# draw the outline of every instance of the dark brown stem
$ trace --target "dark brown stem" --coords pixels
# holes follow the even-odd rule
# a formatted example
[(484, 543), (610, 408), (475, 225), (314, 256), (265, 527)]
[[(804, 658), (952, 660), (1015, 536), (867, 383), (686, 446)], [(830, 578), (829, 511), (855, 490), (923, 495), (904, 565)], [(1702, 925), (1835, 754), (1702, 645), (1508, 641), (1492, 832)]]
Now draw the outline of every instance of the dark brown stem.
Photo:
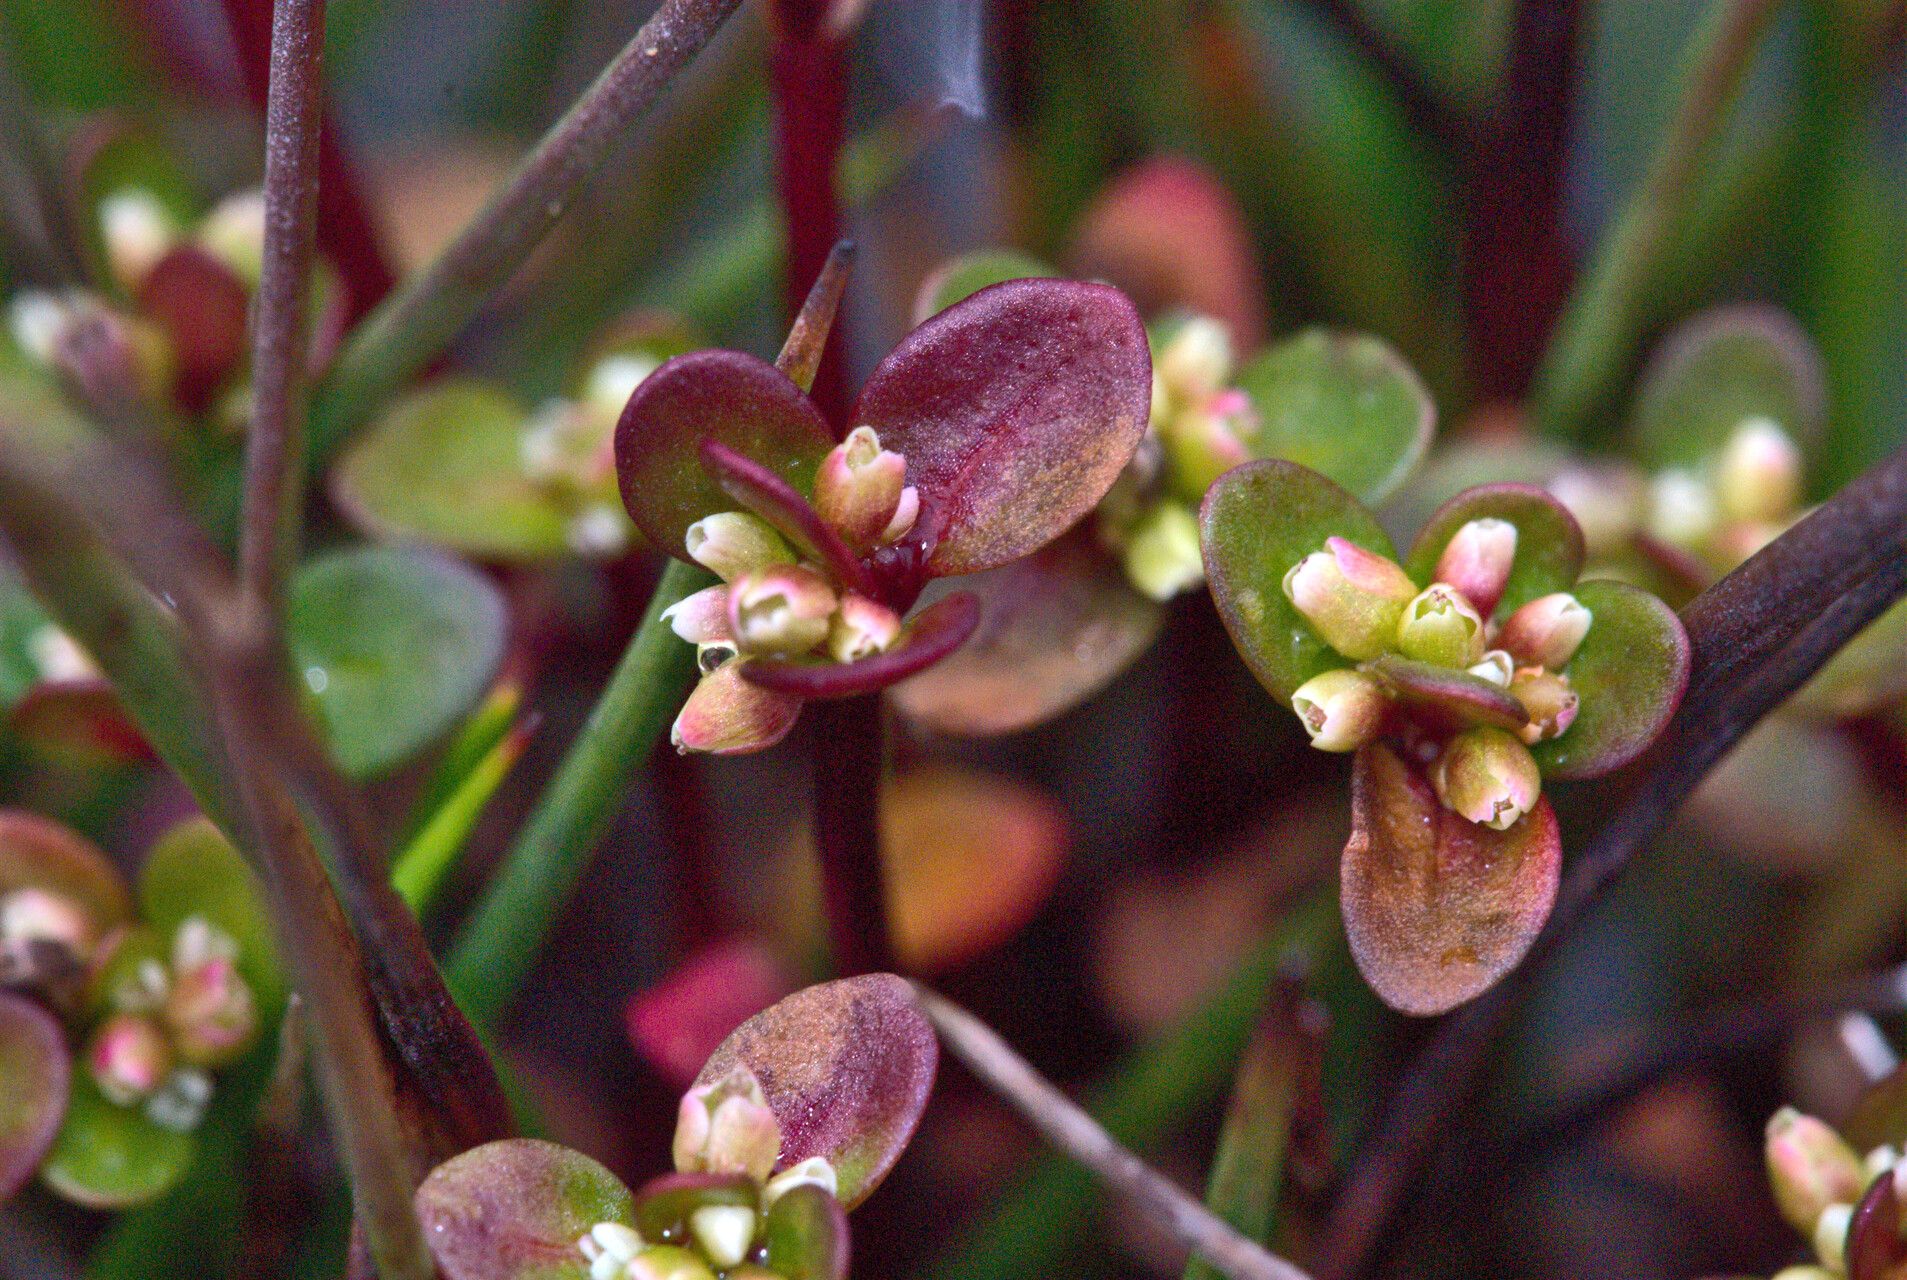
[(317, 162), (321, 107), (325, 0), (279, 0), (273, 25), (264, 176), (265, 230), (261, 281), (254, 306), (252, 374), (253, 412), (246, 450), (244, 507), (239, 549), (239, 582), (250, 606), (275, 618), (282, 609), (284, 584), (297, 554), (302, 506), (307, 320), (319, 178)]
[(1563, 884), (1551, 919), (1523, 964), (1495, 989), (1445, 1020), (1385, 1109), (1338, 1201), (1321, 1256), (1325, 1278), (1364, 1275), (1398, 1208), (1409, 1197), (1446, 1125), (1462, 1113), (1511, 1015), (1531, 992), (1557, 947), (1718, 761), (1766, 714), (1790, 696), (1856, 634), (1907, 591), (1907, 451), (1901, 451), (1863, 476), (1682, 611), (1694, 650), (1693, 676), (1681, 708), (1665, 737), (1626, 775), (1631, 787), (1614, 805), (1612, 818), (1584, 846)]
[(881, 698), (877, 694), (811, 703), (807, 709), (814, 741), (814, 822), (834, 967), (842, 975), (894, 969), (895, 964), (887, 920), (879, 818), (880, 784), (884, 766)]

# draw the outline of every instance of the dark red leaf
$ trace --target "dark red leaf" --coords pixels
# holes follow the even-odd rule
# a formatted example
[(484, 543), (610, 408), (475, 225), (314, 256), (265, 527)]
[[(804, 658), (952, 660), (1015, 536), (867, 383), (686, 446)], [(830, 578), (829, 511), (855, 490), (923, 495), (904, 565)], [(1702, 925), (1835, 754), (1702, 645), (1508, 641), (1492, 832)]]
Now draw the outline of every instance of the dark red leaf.
[(759, 658), (748, 660), (740, 669), (744, 678), (758, 686), (806, 699), (842, 698), (877, 691), (920, 672), (953, 652), (972, 634), (980, 618), (978, 598), (967, 592), (956, 592), (921, 611), (910, 622), (898, 645), (882, 653), (850, 663)]

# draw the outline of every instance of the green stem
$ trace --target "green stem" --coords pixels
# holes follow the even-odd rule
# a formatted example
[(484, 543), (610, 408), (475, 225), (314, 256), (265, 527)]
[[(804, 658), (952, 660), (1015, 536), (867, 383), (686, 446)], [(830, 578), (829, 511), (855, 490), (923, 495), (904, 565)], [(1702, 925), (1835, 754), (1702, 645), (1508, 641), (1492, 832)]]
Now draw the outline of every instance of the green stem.
[(445, 964), (446, 977), (460, 1005), (480, 1028), (493, 1027), (531, 971), (543, 943), (600, 838), (623, 801), (629, 782), (674, 716), (694, 668), (694, 649), (677, 638), (660, 616), (662, 611), (706, 584), (706, 575), (695, 567), (671, 560), (661, 576), (642, 622), (594, 710), (506, 856), (500, 870), (456, 940)]
[(1639, 187), (1600, 242), (1563, 315), (1532, 389), (1529, 408), (1536, 423), (1550, 435), (1579, 438), (1625, 380), (1644, 334), (1653, 291), (1698, 191), (1698, 180), (1739, 97), (1763, 34), (1777, 6), (1774, 0), (1713, 0), (1688, 60), (1674, 114)]

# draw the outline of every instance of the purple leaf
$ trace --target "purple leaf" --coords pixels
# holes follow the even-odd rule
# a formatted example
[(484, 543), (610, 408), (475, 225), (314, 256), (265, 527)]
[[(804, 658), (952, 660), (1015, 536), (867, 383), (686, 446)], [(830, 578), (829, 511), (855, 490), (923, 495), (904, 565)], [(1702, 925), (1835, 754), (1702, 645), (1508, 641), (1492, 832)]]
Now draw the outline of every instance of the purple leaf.
[(6, 1201), (30, 1180), (57, 1135), (66, 1109), (71, 1063), (60, 1024), (48, 1011), (20, 996), (0, 991), (0, 1202)]
[(811, 491), (815, 469), (835, 440), (819, 410), (784, 374), (765, 362), (736, 351), (703, 350), (671, 359), (639, 385), (623, 412), (616, 431), (615, 448), (622, 498), (633, 520), (653, 545), (684, 560), (683, 537), (689, 525), (704, 517), (736, 506), (703, 464), (699, 448), (704, 440), (714, 440), (765, 468), (800, 494)]
[(739, 1062), (754, 1071), (783, 1130), (781, 1169), (812, 1157), (824, 1157), (836, 1168), (841, 1204), (852, 1209), (879, 1185), (911, 1138), (930, 1093), (937, 1067), (938, 1045), (932, 1029), (915, 1006), (910, 983), (890, 974), (870, 974), (805, 988), (744, 1023), (713, 1054), (697, 1079), (703, 1084), (720, 1078)]
[(1855, 1208), (1848, 1229), (1845, 1245), (1845, 1258), (1849, 1280), (1895, 1280), (1907, 1272), (1907, 1241), (1902, 1238), (1902, 1211), (1896, 1172), (1891, 1170), (1873, 1180)]
[(1405, 1014), (1439, 1014), (1484, 993), (1522, 959), (1550, 913), (1558, 886), (1562, 846), (1555, 816), (1546, 798), (1505, 832), (1474, 824), (1445, 808), (1424, 776), (1383, 745), (1369, 745), (1358, 751), (1354, 767), (1352, 833), (1341, 863), (1341, 901), (1349, 947), (1361, 973), (1385, 1003)]
[(1418, 661), (1387, 653), (1365, 664), (1363, 669), (1379, 678), (1397, 697), (1420, 710), (1430, 710), (1448, 721), (1447, 727), (1458, 728), (1474, 724), (1492, 725), (1514, 732), (1529, 724), (1529, 715), (1508, 690), (1461, 670)]
[(471, 1149), (436, 1167), (418, 1188), (414, 1200), (432, 1255), (446, 1280), (585, 1280), (590, 1270), (577, 1243), (597, 1223), (633, 1224), (633, 1201), (628, 1189), (608, 1170), (587, 1156), (548, 1141), (510, 1138)]
[(1457, 494), (1437, 509), (1413, 543), (1404, 565), (1409, 575), (1421, 585), (1430, 582), (1446, 545), (1465, 523), (1490, 516), (1514, 524), (1519, 535), (1511, 573), (1494, 615), (1505, 618), (1519, 606), (1544, 595), (1572, 590), (1583, 567), (1585, 552), (1582, 531), (1569, 511), (1546, 491), (1533, 485), (1503, 483), (1478, 486)]
[(870, 591), (865, 568), (832, 527), (822, 520), (807, 498), (779, 477), (775, 472), (715, 440), (706, 438), (700, 445), (700, 457), (708, 471), (727, 494), (773, 526), (797, 548), (826, 567), (836, 581), (864, 595)]
[(756, 686), (806, 699), (842, 698), (877, 691), (918, 673), (955, 651), (972, 633), (980, 620), (979, 600), (969, 592), (955, 592), (918, 613), (911, 621), (898, 644), (885, 652), (849, 663), (767, 658), (750, 659), (740, 668), (742, 676)]
[(1531, 748), (1546, 777), (1576, 779), (1600, 776), (1631, 762), (1659, 736), (1679, 705), (1688, 682), (1691, 660), (1689, 638), (1678, 616), (1653, 594), (1613, 580), (1592, 580), (1578, 584), (1574, 595), (1593, 614), (1589, 632), (1563, 671), (1580, 698), (1578, 715), (1565, 733)]
[(930, 575), (969, 573), (1007, 563), (1048, 543), (1092, 510), (1116, 479), (1143, 436), (1150, 410), (1150, 359), (1143, 325), (1129, 300), (1109, 286), (1047, 279), (1020, 279), (988, 287), (934, 317), (909, 334), (873, 371), (849, 423), (874, 427), (885, 446), (906, 456), (908, 482), (918, 487), (923, 507), (920, 529), (931, 539)]

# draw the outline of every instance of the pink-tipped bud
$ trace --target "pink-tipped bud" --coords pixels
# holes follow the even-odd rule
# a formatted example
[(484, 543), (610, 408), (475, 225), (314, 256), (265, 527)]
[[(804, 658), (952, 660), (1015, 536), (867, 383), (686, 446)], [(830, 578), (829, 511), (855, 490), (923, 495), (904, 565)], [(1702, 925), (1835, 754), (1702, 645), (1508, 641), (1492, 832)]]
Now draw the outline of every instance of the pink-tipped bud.
[(1524, 744), (1514, 735), (1493, 727), (1476, 727), (1452, 738), (1431, 768), (1431, 782), (1443, 805), (1470, 821), (1497, 830), (1507, 830), (1533, 808), (1541, 792), (1540, 769)]
[(685, 534), (685, 550), (689, 557), (731, 583), (749, 571), (773, 565), (794, 563), (794, 553), (776, 530), (758, 517), (748, 513), (725, 512), (706, 517), (690, 525)]
[(801, 700), (751, 684), (740, 674), (745, 661), (732, 659), (703, 674), (674, 722), (670, 741), (680, 753), (744, 754), (764, 749), (780, 741), (791, 730), (799, 714)]
[(1186, 319), (1161, 347), (1156, 360), (1157, 379), (1168, 397), (1183, 404), (1210, 394), (1222, 388), (1232, 375), (1235, 357), (1230, 337), (1223, 323), (1206, 316), (1196, 315)]
[(1349, 668), (1324, 672), (1301, 685), (1293, 695), (1292, 706), (1316, 749), (1333, 752), (1353, 751), (1377, 735), (1391, 701), (1375, 679)]
[(1593, 614), (1569, 593), (1553, 593), (1534, 600), (1520, 607), (1505, 620), (1497, 638), (1498, 646), (1510, 652), (1521, 666), (1540, 666), (1556, 672), (1566, 666), (1590, 631)]
[(1509, 685), (1509, 690), (1528, 714), (1530, 722), (1520, 730), (1524, 743), (1531, 744), (1561, 736), (1573, 723), (1579, 710), (1579, 697), (1565, 676), (1539, 668), (1523, 668), (1516, 673)]
[(1434, 584), (1417, 595), (1405, 606), (1398, 623), (1397, 647), (1406, 657), (1444, 667), (1467, 668), (1481, 661), (1485, 645), (1485, 628), (1483, 619), (1476, 607), (1455, 588), (1441, 582)]
[(851, 547), (864, 550), (880, 538), (895, 516), (905, 485), (906, 462), (900, 454), (882, 448), (877, 434), (870, 426), (857, 427), (825, 456), (817, 472), (814, 487), (815, 512), (836, 529)]
[(870, 599), (850, 593), (842, 597), (838, 609), (830, 623), (827, 639), (828, 652), (835, 661), (845, 663), (864, 659), (885, 651), (899, 638), (903, 621), (895, 611)]
[(87, 1051), (87, 1064), (90, 1075), (104, 1097), (119, 1106), (130, 1106), (148, 1097), (160, 1087), (172, 1067), (173, 1051), (164, 1033), (154, 1021), (140, 1014), (122, 1013), (110, 1017), (96, 1029)]
[(33, 886), (26, 886), (0, 897), (0, 950), (17, 951), (40, 946), (58, 947), (82, 962), (87, 959), (99, 942), (99, 930), (94, 920), (81, 905), (65, 895)]
[(1812, 1232), (1823, 1212), (1834, 1204), (1851, 1204), (1859, 1200), (1869, 1180), (1858, 1153), (1832, 1128), (1820, 1120), (1785, 1106), (1772, 1116), (1766, 1128), (1765, 1155), (1771, 1188), (1783, 1218), (1800, 1232)]
[(258, 1022), (251, 990), (231, 958), (217, 957), (175, 974), (160, 1016), (173, 1035), (173, 1043), (180, 1059), (190, 1065), (207, 1068), (224, 1067), (246, 1053), (256, 1037)]
[(695, 645), (734, 644), (728, 617), (729, 587), (718, 585), (698, 591), (666, 608), (661, 616), (679, 638)]
[(1799, 448), (1773, 419), (1758, 416), (1743, 420), (1735, 428), (1717, 460), (1715, 474), (1716, 493), (1724, 515), (1731, 521), (1764, 523), (1777, 521), (1792, 514), (1801, 499), (1803, 461)]
[(748, 654), (797, 655), (809, 652), (827, 640), (830, 623), (838, 602), (834, 588), (818, 573), (801, 565), (775, 565), (750, 571), (733, 581), (728, 594), (728, 623), (730, 633), (740, 651)]
[(717, 1080), (691, 1088), (681, 1099), (672, 1151), (678, 1173), (744, 1174), (763, 1182), (771, 1175), (781, 1147), (781, 1130), (755, 1075), (745, 1066), (739, 1064)]
[(1252, 459), (1252, 451), (1244, 441), (1256, 428), (1256, 411), (1248, 396), (1239, 389), (1226, 389), (1197, 398), (1163, 423), (1159, 432), (1170, 471), (1171, 487), (1179, 497), (1196, 504), (1213, 482), (1229, 470)]
[(1468, 522), (1458, 529), (1447, 544), (1436, 566), (1435, 581), (1450, 585), (1463, 595), (1486, 618), (1493, 612), (1509, 579), (1518, 543), (1518, 526), (1502, 519), (1487, 517)]
[(1342, 538), (1330, 537), (1325, 550), (1311, 554), (1288, 570), (1282, 585), (1285, 595), (1331, 648), (1354, 660), (1367, 660), (1389, 650), (1395, 639), (1398, 620), (1417, 590), (1399, 565)]
[(878, 538), (879, 543), (883, 545), (891, 544), (906, 536), (914, 527), (920, 515), (920, 500), (918, 490), (913, 486), (906, 486), (902, 491), (893, 516)]

